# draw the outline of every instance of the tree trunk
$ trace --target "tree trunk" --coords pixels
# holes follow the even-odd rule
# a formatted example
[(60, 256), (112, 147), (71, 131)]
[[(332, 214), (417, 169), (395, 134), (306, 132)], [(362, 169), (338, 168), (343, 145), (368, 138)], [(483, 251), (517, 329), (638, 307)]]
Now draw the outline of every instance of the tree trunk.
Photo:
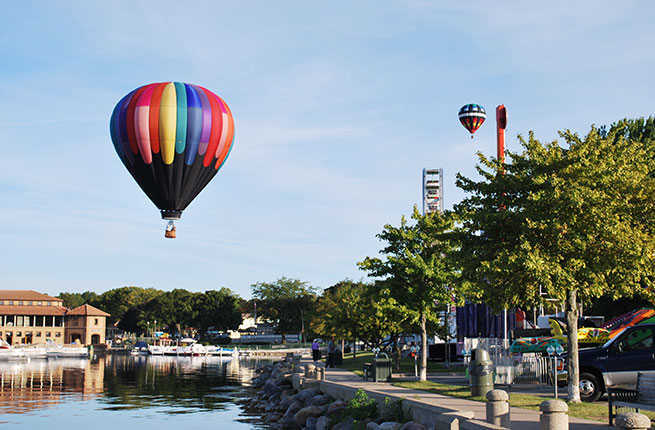
[(353, 359), (356, 359), (356, 350), (357, 336), (355, 336), (353, 342), (352, 355), (353, 353)]
[(567, 342), (568, 358), (567, 362), (568, 382), (568, 401), (578, 403), (581, 401), (579, 387), (579, 364), (578, 341), (578, 319), (577, 290), (572, 289), (567, 292), (566, 305), (566, 316), (568, 333), (567, 336)]
[(398, 372), (400, 369), (401, 354), (402, 354), (398, 340), (398, 336), (394, 336), (394, 341), (393, 346), (395, 367), (395, 368)]
[(422, 311), (420, 316), (421, 334), (421, 359), (419, 377), (419, 381), (427, 381), (427, 339), (426, 320), (426, 316), (425, 311)]
[(450, 308), (450, 304), (447, 304), (447, 307), (445, 315), (445, 366), (446, 368), (450, 368), (450, 359), (449, 336), (449, 322)]

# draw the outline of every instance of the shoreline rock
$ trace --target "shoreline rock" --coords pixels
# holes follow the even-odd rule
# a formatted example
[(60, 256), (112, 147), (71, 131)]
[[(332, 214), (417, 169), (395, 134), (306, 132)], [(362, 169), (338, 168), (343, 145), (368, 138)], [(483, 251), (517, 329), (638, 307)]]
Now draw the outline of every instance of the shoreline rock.
[[(425, 430), (423, 425), (412, 421), (404, 422), (390, 421), (385, 411), (379, 411), (375, 420), (367, 418), (358, 422), (349, 414), (349, 404), (343, 400), (335, 399), (320, 391), (319, 384), (311, 378), (308, 381), (306, 375), (318, 375), (315, 364), (301, 366), (298, 360), (289, 357), (285, 360), (263, 366), (257, 370), (258, 375), (250, 381), (254, 391), (251, 398), (243, 402), (245, 408), (248, 412), (260, 415), (264, 423), (275, 430), (351, 430), (356, 427), (371, 430)], [(294, 389), (294, 379), (299, 389)]]

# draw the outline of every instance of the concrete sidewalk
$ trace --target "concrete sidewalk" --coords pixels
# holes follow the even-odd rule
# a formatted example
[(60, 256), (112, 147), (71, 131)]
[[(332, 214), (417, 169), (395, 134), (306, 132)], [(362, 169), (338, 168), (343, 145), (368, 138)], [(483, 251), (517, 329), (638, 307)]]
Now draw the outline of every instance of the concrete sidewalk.
[[(419, 402), (455, 410), (473, 412), (475, 419), (484, 421), (486, 417), (486, 407), (485, 403), (441, 395), (425, 391), (396, 387), (389, 383), (364, 382), (361, 377), (350, 371), (331, 368), (326, 370), (326, 380), (335, 383), (357, 389), (359, 388), (379, 394), (400, 397)], [(511, 408), (511, 420), (513, 429), (540, 430), (540, 413), (537, 411), (519, 408)], [(605, 423), (569, 417), (570, 429), (579, 430), (611, 428)]]

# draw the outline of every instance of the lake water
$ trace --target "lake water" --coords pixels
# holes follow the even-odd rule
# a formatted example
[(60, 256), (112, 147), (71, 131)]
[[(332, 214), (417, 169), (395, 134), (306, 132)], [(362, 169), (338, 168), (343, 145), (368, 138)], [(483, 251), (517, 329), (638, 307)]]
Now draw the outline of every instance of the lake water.
[(237, 402), (248, 395), (247, 382), (260, 362), (213, 358), (108, 355), (90, 360), (77, 359), (35, 360), (28, 362), (0, 362), (0, 425), (4, 428), (49, 429), (122, 430), (143, 428), (160, 430), (213, 429), (239, 430), (263, 428), (254, 417), (247, 416)]

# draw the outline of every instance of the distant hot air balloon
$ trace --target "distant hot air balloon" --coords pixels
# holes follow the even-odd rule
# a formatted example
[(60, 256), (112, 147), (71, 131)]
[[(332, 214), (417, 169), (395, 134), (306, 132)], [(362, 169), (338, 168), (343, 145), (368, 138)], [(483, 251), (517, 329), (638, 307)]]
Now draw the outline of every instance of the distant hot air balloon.
[(471, 138), (473, 138), (473, 135), (477, 130), (484, 122), (486, 118), (486, 113), (484, 109), (481, 105), (475, 104), (468, 104), (463, 106), (460, 110), (458, 115), (461, 123), (471, 134)]
[(111, 136), (116, 152), (127, 169), (144, 192), (161, 211), (162, 219), (169, 220), (164, 237), (175, 238), (174, 220), (179, 220), (183, 211), (215, 175), (227, 159), (232, 148), (235, 132), (233, 116), (227, 105), (220, 97), (200, 86), (177, 82), (164, 82), (142, 86), (129, 93), (118, 102), (111, 116), (110, 127)]

